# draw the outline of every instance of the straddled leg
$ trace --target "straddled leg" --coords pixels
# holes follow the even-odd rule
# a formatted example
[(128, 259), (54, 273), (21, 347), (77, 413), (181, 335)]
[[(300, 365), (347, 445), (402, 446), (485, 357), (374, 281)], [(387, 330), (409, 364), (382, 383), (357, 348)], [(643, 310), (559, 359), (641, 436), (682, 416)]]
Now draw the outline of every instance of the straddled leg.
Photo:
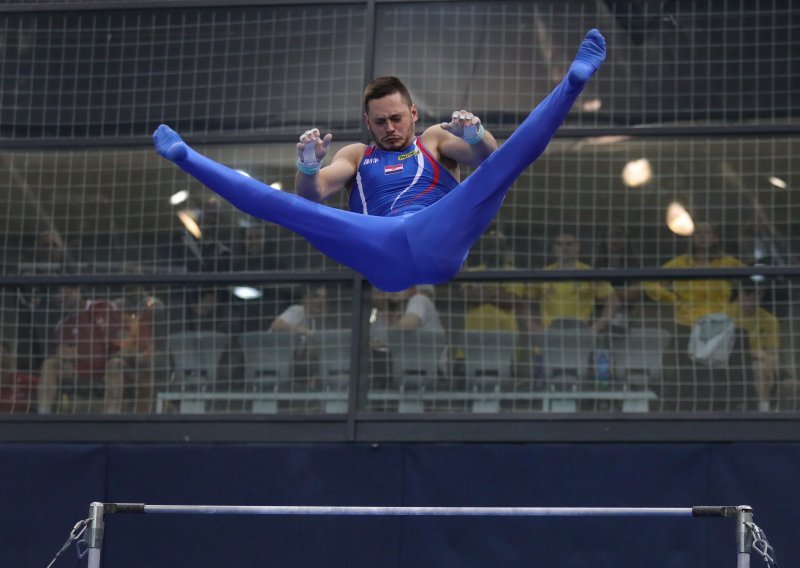
[(565, 78), (531, 113), (504, 144), (481, 164), (465, 181), (434, 205), (414, 215), (409, 232), (412, 250), (417, 254), (419, 262), (427, 266), (437, 265), (435, 257), (463, 258), (496, 216), (510, 187), (523, 171), (541, 155), (565, 119), (570, 109), (589, 80), (605, 59), (605, 42), (598, 30), (590, 30), (586, 35)]
[(154, 133), (154, 143), (158, 153), (178, 166), (247, 214), (282, 226), (299, 234), (325, 255), (361, 273), (376, 286), (387, 291), (398, 291), (412, 286), (417, 278), (401, 218), (373, 217), (342, 210), (313, 202), (293, 194), (282, 192), (252, 178), (245, 176), (194, 151), (169, 127), (162, 125)]

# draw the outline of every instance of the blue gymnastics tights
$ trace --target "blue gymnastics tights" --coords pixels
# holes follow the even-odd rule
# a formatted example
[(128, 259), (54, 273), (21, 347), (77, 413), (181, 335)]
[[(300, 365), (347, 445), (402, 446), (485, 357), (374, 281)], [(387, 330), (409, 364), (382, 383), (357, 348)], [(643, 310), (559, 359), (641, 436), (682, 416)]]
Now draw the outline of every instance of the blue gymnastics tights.
[(605, 42), (598, 30), (590, 30), (586, 35), (566, 76), (531, 113), (501, 147), (488, 157), (470, 176), (437, 202), (424, 209), (395, 217), (379, 217), (360, 214), (316, 203), (296, 195), (277, 190), (215, 162), (194, 151), (169, 127), (161, 125), (153, 135), (157, 152), (246, 213), (282, 226), (302, 236), (321, 252), (340, 263), (359, 272), (377, 288), (387, 291), (400, 291), (418, 284), (439, 284), (450, 280), (460, 269), (470, 249), (496, 216), (510, 187), (520, 174), (540, 156), (564, 120), (583, 88), (605, 59)]

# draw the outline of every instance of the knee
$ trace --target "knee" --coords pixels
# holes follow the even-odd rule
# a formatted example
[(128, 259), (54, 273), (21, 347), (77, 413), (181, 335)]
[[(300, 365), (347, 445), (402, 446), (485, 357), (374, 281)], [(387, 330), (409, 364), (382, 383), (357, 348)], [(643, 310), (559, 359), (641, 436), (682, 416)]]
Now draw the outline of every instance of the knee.
[(453, 279), (459, 272), (463, 265), (466, 255), (458, 252), (437, 251), (437, 254), (430, 256), (426, 265), (427, 270), (420, 271), (421, 281), (414, 284), (438, 284), (447, 282)]
[(118, 357), (113, 357), (107, 361), (105, 372), (107, 379), (107, 381), (109, 377), (113, 380), (116, 380), (123, 375), (124, 369), (124, 363), (122, 359)]
[(52, 384), (59, 380), (62, 375), (69, 375), (74, 374), (74, 366), (71, 362), (67, 361), (62, 358), (57, 356), (46, 358), (43, 362), (40, 369), (40, 384)]

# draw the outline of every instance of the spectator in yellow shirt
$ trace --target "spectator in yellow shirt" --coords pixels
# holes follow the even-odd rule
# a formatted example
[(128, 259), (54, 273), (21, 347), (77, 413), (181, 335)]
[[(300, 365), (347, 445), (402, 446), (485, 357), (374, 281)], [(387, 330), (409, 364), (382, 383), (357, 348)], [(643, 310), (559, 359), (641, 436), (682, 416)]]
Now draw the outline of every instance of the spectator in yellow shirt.
[[(707, 314), (724, 312), (732, 299), (734, 287), (729, 280), (681, 280), (668, 283), (660, 282), (647, 282), (646, 289), (648, 296), (655, 301), (672, 303), (675, 308), (675, 318), (678, 325), (689, 329), (699, 319)], [(708, 222), (698, 222), (692, 235), (688, 253), (678, 256), (665, 263), (662, 268), (719, 268), (744, 266), (742, 262), (735, 258), (722, 253), (719, 237), (713, 225)]]
[[(501, 283), (465, 283), (462, 288), (467, 309), (465, 324), (465, 330), (519, 331), (519, 318), (524, 315), (525, 284), (517, 282), (503, 282)], [(515, 268), (510, 247), (503, 233), (497, 230), (491, 230), (482, 237), (477, 248), (476, 262), (470, 264), (466, 270), (511, 270)]]
[[(557, 281), (534, 284), (531, 288), (531, 296), (539, 303), (539, 323), (532, 326), (533, 329), (546, 329), (559, 320), (577, 321), (592, 328), (596, 332), (602, 332), (606, 330), (617, 305), (616, 293), (610, 283), (605, 281)], [(568, 232), (563, 232), (554, 239), (553, 250), (556, 261), (546, 266), (544, 270), (569, 269), (588, 269), (593, 267), (579, 260), (580, 244), (575, 234)], [(600, 315), (595, 317), (599, 303), (602, 307)]]
[[(724, 401), (714, 400), (713, 384), (729, 381), (716, 376), (722, 373), (699, 367), (688, 356), (688, 345), (693, 324), (704, 316), (714, 313), (726, 313), (733, 296), (734, 289), (732, 281), (721, 279), (708, 280), (681, 280), (669, 282), (647, 282), (644, 289), (652, 300), (673, 304), (676, 324), (673, 330), (673, 347), (666, 365), (665, 389), (662, 395), (666, 409), (691, 410), (717, 409)], [(709, 221), (696, 222), (687, 253), (674, 258), (664, 264), (663, 268), (677, 269), (682, 268), (720, 268), (745, 266), (739, 260), (722, 252), (721, 242), (715, 227)]]

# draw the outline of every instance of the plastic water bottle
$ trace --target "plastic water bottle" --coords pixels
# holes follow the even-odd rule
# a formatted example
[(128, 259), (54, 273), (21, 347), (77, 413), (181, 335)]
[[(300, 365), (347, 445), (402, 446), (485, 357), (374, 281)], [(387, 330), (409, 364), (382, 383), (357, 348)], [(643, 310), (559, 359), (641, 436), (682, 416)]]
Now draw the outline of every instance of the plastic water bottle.
[(612, 376), (611, 369), (611, 358), (605, 338), (603, 338), (598, 340), (595, 350), (595, 377), (600, 386), (605, 387), (610, 386)]
[(611, 363), (609, 354), (606, 349), (601, 349), (595, 352), (595, 362), (596, 380), (603, 385), (608, 385), (611, 380)]

